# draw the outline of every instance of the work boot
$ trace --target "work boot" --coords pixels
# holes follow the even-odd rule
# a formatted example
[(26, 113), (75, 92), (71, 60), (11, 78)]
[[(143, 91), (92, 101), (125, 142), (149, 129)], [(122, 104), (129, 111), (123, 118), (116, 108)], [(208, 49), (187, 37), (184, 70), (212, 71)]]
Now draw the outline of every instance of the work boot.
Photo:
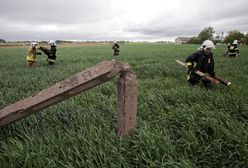
[(208, 84), (204, 84), (207, 91), (213, 91), (213, 87), (211, 83), (206, 83)]

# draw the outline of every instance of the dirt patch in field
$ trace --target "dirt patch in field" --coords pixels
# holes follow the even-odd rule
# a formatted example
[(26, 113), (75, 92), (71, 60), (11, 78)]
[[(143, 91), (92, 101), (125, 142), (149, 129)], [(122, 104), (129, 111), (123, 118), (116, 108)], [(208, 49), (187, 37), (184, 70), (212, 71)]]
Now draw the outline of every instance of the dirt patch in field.
[[(89, 46), (102, 46), (111, 45), (111, 43), (97, 43), (79, 42), (77, 43), (61, 43), (57, 44), (58, 46), (63, 47), (74, 47)], [(0, 44), (0, 48), (26, 48), (30, 46), (30, 44), (29, 43), (11, 44), (13, 43), (9, 44), (8, 43), (6, 44)], [(38, 46), (50, 47), (48, 46), (50, 45), (42, 43), (38, 43)]]
[(29, 44), (0, 44), (0, 48), (25, 48), (29, 46)]

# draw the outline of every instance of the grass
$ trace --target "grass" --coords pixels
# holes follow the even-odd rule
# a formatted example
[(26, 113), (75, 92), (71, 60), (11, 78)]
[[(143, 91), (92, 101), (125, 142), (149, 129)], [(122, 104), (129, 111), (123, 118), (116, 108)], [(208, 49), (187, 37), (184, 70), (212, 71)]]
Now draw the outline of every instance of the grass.
[[(117, 79), (106, 83), (42, 111), (0, 130), (0, 167), (248, 167), (248, 127), (247, 123), (248, 117), (248, 96), (247, 60), (248, 46), (240, 46), (241, 56), (236, 59), (222, 57), (226, 46), (219, 45), (214, 51), (215, 59), (215, 70), (218, 75), (232, 81), (233, 85), (229, 88), (222, 85), (214, 85), (214, 92), (208, 92), (202, 87), (189, 87), (186, 82), (186, 70), (175, 63), (176, 58), (182, 60), (197, 49), (198, 45), (150, 44), (140, 44), (121, 44), (121, 61), (128, 62), (136, 73), (139, 87), (137, 128), (133, 137), (128, 139), (121, 139), (116, 136), (116, 85)], [(58, 58), (55, 67), (48, 67), (45, 56), (39, 56), (39, 67), (29, 69), (25, 67), (26, 48), (0, 48), (0, 109), (52, 85), (103, 60), (112, 60), (111, 46), (107, 45), (92, 46), (58, 47)]]

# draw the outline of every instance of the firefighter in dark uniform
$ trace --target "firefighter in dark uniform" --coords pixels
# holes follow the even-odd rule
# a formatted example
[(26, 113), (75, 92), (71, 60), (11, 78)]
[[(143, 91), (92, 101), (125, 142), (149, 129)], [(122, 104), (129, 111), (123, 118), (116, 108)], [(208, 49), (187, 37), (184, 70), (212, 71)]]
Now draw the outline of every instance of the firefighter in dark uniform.
[(120, 53), (120, 48), (119, 44), (115, 41), (114, 41), (112, 46), (113, 52), (114, 50), (113, 56), (114, 54), (114, 57), (118, 59), (118, 57)]
[(29, 46), (27, 57), (26, 56), (27, 63), (27, 67), (29, 67), (36, 66), (37, 62), (36, 57), (36, 55), (41, 55), (41, 52), (37, 52), (37, 44), (36, 42), (32, 42), (30, 48)]
[(201, 80), (207, 90), (212, 90), (212, 86), (211, 81), (209, 81), (201, 77), (194, 73), (195, 70), (198, 70), (204, 73), (206, 73), (210, 75), (211, 77), (215, 77), (213, 55), (211, 50), (216, 48), (215, 47), (213, 41), (207, 40), (205, 41), (204, 41), (200, 48), (199, 47), (198, 51), (187, 57), (185, 61), (188, 68), (188, 80), (189, 84), (194, 85), (198, 84)]
[(53, 65), (55, 63), (56, 57), (57, 48), (56, 50), (56, 44), (54, 40), (50, 40), (49, 42), (50, 46), (50, 50), (44, 47), (42, 47), (38, 48), (42, 51), (48, 56), (47, 60), (49, 64), (49, 65)]
[(238, 40), (234, 40), (232, 44), (230, 45), (228, 45), (227, 51), (225, 55), (228, 55), (230, 57), (235, 57), (235, 58), (239, 56), (239, 50), (237, 44), (238, 46)]

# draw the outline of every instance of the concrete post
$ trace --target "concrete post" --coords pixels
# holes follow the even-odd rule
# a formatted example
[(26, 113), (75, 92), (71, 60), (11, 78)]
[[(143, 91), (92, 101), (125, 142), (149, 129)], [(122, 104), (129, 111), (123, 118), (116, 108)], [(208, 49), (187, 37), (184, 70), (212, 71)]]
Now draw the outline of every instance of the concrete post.
[[(120, 77), (118, 81), (117, 88), (118, 92), (117, 94), (118, 106), (117, 127), (117, 131), (119, 136), (122, 137), (127, 137), (131, 135), (134, 130), (136, 126), (137, 103), (137, 82), (135, 74), (129, 69), (129, 65), (127, 64), (126, 63), (126, 68), (127, 70), (124, 70)], [(125, 64), (123, 67), (125, 68)]]

